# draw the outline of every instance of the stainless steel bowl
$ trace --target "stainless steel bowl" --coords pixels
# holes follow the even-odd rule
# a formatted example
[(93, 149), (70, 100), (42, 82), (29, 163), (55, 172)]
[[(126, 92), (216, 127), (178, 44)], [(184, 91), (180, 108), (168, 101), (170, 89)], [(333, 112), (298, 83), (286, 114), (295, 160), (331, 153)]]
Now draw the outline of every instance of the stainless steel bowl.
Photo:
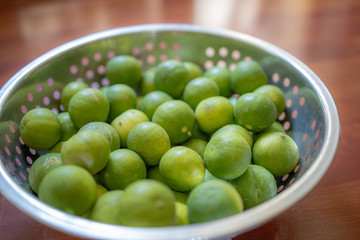
[[(337, 149), (340, 133), (339, 116), (333, 98), (321, 80), (302, 62), (279, 48), (256, 38), (246, 35), (229, 31), (213, 30), (191, 25), (167, 24), (156, 24), (120, 28), (96, 33), (70, 42), (56, 48), (34, 60), (18, 72), (0, 90), (0, 185), (1, 193), (21, 210), (35, 219), (55, 229), (83, 237), (101, 239), (220, 239), (232, 237), (261, 225), (280, 214), (307, 194), (322, 178), (332, 162)], [(96, 222), (64, 213), (41, 202), (31, 192), (27, 179), (29, 168), (35, 159), (45, 152), (38, 152), (25, 146), (19, 136), (19, 123), (23, 115), (29, 110), (38, 106), (50, 108), (55, 112), (62, 111), (59, 101), (62, 88), (67, 82), (76, 80), (88, 82), (93, 88), (110, 84), (104, 76), (106, 62), (114, 55), (129, 54), (137, 57), (145, 70), (167, 59), (176, 59), (196, 62), (206, 69), (216, 65), (233, 69), (238, 61), (247, 58), (251, 58), (260, 62), (265, 70), (270, 83), (279, 86), (286, 94), (286, 111), (278, 118), (298, 144), (300, 153), (300, 161), (293, 172), (277, 179), (279, 194), (274, 198), (256, 207), (234, 216), (207, 223), (173, 227), (153, 228), (139, 228), (109, 225)]]

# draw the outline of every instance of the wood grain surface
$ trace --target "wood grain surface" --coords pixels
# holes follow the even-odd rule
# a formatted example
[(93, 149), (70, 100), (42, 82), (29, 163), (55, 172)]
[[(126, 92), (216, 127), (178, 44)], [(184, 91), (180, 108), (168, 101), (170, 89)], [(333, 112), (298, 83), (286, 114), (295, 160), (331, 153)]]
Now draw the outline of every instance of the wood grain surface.
[[(71, 1), (61, 0), (57, 1), (47, 0), (1, 0), (0, 5), (0, 80), (1, 86), (15, 73), (32, 60), (59, 45), (91, 33), (112, 28), (132, 25), (152, 23), (186, 23), (232, 30), (252, 35), (281, 47), (308, 65), (323, 81), (335, 99), (341, 118), (341, 138), (337, 154), (331, 167), (320, 183), (304, 198), (282, 214), (262, 226), (235, 238), (236, 240), (266, 239), (360, 239), (360, 113), (359, 109), (360, 75), (360, 1), (356, 0), (275, 0), (271, 1), (251, 0), (184, 0), (180, 1), (170, 0), (79, 0)], [(0, 239), (79, 239), (50, 228), (25, 215), (0, 194)]]

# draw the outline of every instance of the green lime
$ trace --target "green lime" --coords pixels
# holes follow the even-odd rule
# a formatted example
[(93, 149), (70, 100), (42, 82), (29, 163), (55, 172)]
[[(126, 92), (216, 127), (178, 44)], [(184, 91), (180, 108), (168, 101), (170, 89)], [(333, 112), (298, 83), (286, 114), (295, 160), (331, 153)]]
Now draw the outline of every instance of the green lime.
[(292, 138), (284, 133), (280, 132), (273, 132), (262, 135), (255, 143), (253, 149), (253, 160), (255, 164), (264, 167), (276, 177), (282, 176), (288, 174), (295, 168), (299, 158), (299, 153), (297, 145)]
[(84, 130), (79, 132), (73, 136), (67, 141), (63, 145), (61, 149), (61, 155), (64, 165), (77, 165), (86, 169), (92, 174), (95, 174), (104, 168), (107, 163), (109, 159), (110, 153), (110, 145), (108, 141), (105, 136), (97, 131), (93, 130)]
[(138, 84), (141, 80), (142, 74), (142, 70), (140, 65), (135, 57), (126, 55), (117, 56), (108, 61), (106, 65), (106, 75), (111, 85), (118, 84), (125, 84), (133, 87)]
[(201, 157), (193, 150), (189, 148), (181, 146), (177, 146), (172, 148), (161, 158), (159, 166), (161, 174), (165, 180), (168, 186), (177, 191), (188, 191), (192, 190), (195, 186), (202, 182), (205, 174), (205, 169), (203, 161)]
[(27, 146), (36, 150), (43, 150), (48, 149), (55, 145), (59, 141), (61, 137), (61, 126), (56, 114), (50, 110), (45, 108), (35, 108), (26, 113), (21, 120), (20, 125), (20, 135), (22, 139)]
[(121, 224), (126, 226), (147, 227), (155, 227), (170, 226), (175, 224), (175, 200), (174, 195), (170, 189), (164, 184), (154, 180), (144, 179), (133, 183), (126, 188), (123, 196), (120, 200), (120, 219)]
[(120, 138), (117, 132), (114, 127), (113, 128), (110, 124), (103, 122), (91, 122), (83, 126), (79, 129), (79, 131), (88, 130), (94, 130), (100, 133), (105, 136), (109, 143), (111, 148), (111, 151), (113, 151), (120, 148)]
[(196, 119), (199, 126), (201, 130), (207, 133), (211, 134), (220, 128), (226, 125), (234, 122), (234, 118), (233, 116), (234, 112), (234, 108), (231, 103), (227, 98), (220, 96), (214, 96), (216, 97), (211, 97), (204, 100), (200, 102), (196, 108), (195, 113)]
[(191, 80), (202, 76), (202, 71), (201, 67), (193, 62), (185, 61), (183, 64), (187, 70), (189, 74), (190, 77), (189, 77), (188, 81), (192, 81)]
[(205, 149), (204, 155), (204, 159), (205, 165), (209, 172), (216, 177), (222, 179), (229, 180), (234, 179), (240, 176), (245, 172), (249, 165), (251, 160), (251, 149), (249, 145), (245, 139), (240, 135), (236, 133), (230, 132), (224, 132), (215, 136), (211, 138), (208, 144)]
[(271, 100), (265, 96), (260, 94), (254, 93), (248, 93), (241, 96), (236, 103), (235, 108), (234, 114), (236, 122), (250, 131), (259, 132), (271, 126), (275, 122), (277, 115), (275, 106)]
[(83, 168), (72, 165), (64, 165), (53, 169), (46, 174), (40, 184), (38, 193), (39, 199), (47, 204), (71, 214), (78, 215), (82, 215), (89, 211), (96, 200), (96, 184), (91, 174)]
[(286, 133), (285, 129), (283, 128), (282, 124), (276, 121), (271, 125), (271, 126), (267, 128), (260, 132), (253, 134), (253, 139), (255, 143), (259, 137), (267, 133), (274, 132), (279, 132)]
[(186, 202), (188, 197), (188, 193), (187, 192), (183, 192), (175, 191), (173, 190), (174, 195), (177, 202), (180, 202), (186, 204)]
[(115, 84), (103, 89), (103, 91), (106, 95), (107, 98), (110, 105), (109, 116), (108, 115), (109, 121), (111, 121), (121, 114), (127, 110), (136, 108), (137, 102), (137, 98), (135, 90), (128, 86), (129, 85), (121, 84)]
[(245, 128), (239, 125), (235, 124), (228, 124), (230, 125), (225, 125), (225, 126), (217, 130), (212, 136), (213, 137), (221, 133), (227, 132), (231, 132), (236, 133), (242, 136), (248, 143), (251, 149), (253, 145), (253, 138), (251, 133)]
[(192, 190), (189, 196), (187, 201), (188, 211), (188, 218), (190, 223), (199, 223), (211, 221), (223, 218), (234, 215), (243, 211), (243, 203), (240, 195), (235, 188), (229, 183), (223, 180), (210, 180), (200, 184)]
[(49, 171), (62, 165), (61, 155), (58, 153), (48, 153), (44, 155), (43, 155), (36, 159), (32, 165), (31, 165), (28, 177), (30, 187), (36, 194), (38, 191), (38, 189), (41, 182), (44, 177)]
[(60, 153), (61, 151), (61, 149), (63, 145), (65, 142), (66, 141), (61, 141), (59, 142), (53, 146), (53, 147), (48, 150), (48, 153)]
[(169, 150), (171, 146), (169, 137), (164, 129), (159, 125), (155, 123), (151, 122), (144, 122), (138, 124), (130, 130), (127, 140), (127, 144), (128, 148), (134, 151), (140, 155), (148, 167), (158, 165), (162, 156)]
[(131, 150), (127, 149), (121, 149), (113, 151), (110, 155), (110, 158), (108, 163), (104, 169), (100, 173), (101, 181), (106, 188), (110, 190), (122, 190), (126, 188), (130, 184), (138, 180), (146, 178), (146, 167), (144, 162), (142, 158), (138, 154)]
[(235, 68), (230, 77), (231, 81), (231, 88), (237, 93), (241, 95), (253, 91), (257, 88), (263, 85), (267, 84), (268, 80), (266, 75), (260, 64), (253, 60), (243, 60), (238, 63)]
[(111, 125), (115, 128), (119, 135), (120, 139), (121, 147), (127, 147), (127, 138), (130, 131), (133, 127), (142, 122), (146, 122), (150, 120), (148, 118), (142, 111), (135, 109), (131, 109), (126, 111), (120, 115), (111, 122)]
[(188, 209), (186, 204), (179, 202), (176, 201), (175, 204), (176, 220), (175, 225), (187, 225), (189, 224), (188, 217)]
[(213, 179), (220, 179), (218, 178), (213, 175), (206, 169), (205, 170), (205, 176), (203, 180), (204, 181), (215, 180)]
[(117, 225), (120, 225), (120, 204), (119, 206), (120, 201), (124, 194), (124, 191), (120, 190), (112, 190), (114, 191), (109, 191), (105, 193), (98, 198), (91, 211), (90, 217), (91, 219), (99, 222)]
[(151, 92), (156, 90), (154, 80), (155, 72), (155, 68), (151, 68), (146, 71), (145, 72), (143, 77), (141, 81), (141, 93), (143, 96)]
[(168, 60), (161, 63), (156, 67), (154, 79), (156, 89), (163, 91), (175, 98), (177, 98), (181, 96), (186, 84), (190, 78), (189, 74), (184, 64), (178, 61), (174, 60)]
[(257, 88), (252, 92), (256, 93), (261, 94), (267, 97), (274, 103), (277, 110), (277, 116), (279, 116), (285, 109), (285, 98), (284, 94), (280, 88), (274, 85), (267, 84)]
[(159, 106), (163, 103), (167, 101), (173, 100), (173, 98), (169, 95), (166, 93), (162, 91), (154, 91), (145, 95), (139, 105), (139, 107), (138, 109), (145, 113), (149, 118), (150, 119), (152, 119), (153, 114), (157, 108)]
[(230, 82), (230, 70), (226, 68), (222, 68), (217, 66), (214, 66), (206, 71), (203, 76), (208, 78), (214, 81), (217, 85), (219, 89), (220, 93), (220, 95), (225, 97), (229, 97), (231, 93)]
[(96, 193), (97, 199), (101, 196), (107, 192), (108, 192), (108, 191), (105, 187), (98, 183), (96, 183)]
[(109, 103), (106, 96), (103, 92), (98, 89), (90, 88), (85, 88), (76, 93), (71, 99), (69, 105), (69, 112), (71, 120), (76, 128), (80, 128), (87, 123), (96, 121), (103, 122), (107, 119), (109, 112)]
[(79, 91), (86, 88), (89, 88), (89, 85), (83, 82), (75, 81), (71, 81), (73, 82), (70, 82), (66, 85), (65, 86), (62, 91), (61, 94), (60, 102), (63, 107), (64, 111), (68, 111), (68, 109), (69, 103), (73, 95)]
[(203, 132), (200, 128), (197, 122), (196, 121), (193, 129), (191, 132), (192, 134), (191, 133), (191, 138), (200, 139), (205, 140), (203, 141), (208, 141), (210, 138), (208, 134), (208, 133)]
[(153, 166), (149, 168), (147, 172), (147, 178), (150, 179), (156, 180), (165, 184), (166, 184), (166, 183), (165, 179), (162, 176), (159, 169), (159, 166)]
[(62, 112), (57, 115), (57, 116), (61, 126), (61, 136), (60, 141), (65, 141), (67, 140), (76, 133), (77, 133), (78, 130), (74, 125), (70, 118), (70, 116), (68, 112)]
[(208, 142), (202, 139), (191, 138), (183, 144), (182, 145), (191, 149), (198, 153), (203, 159), (203, 153), (204, 155), (205, 148)]
[(184, 101), (189, 104), (189, 106), (193, 108), (195, 110), (196, 106), (203, 100), (207, 98), (219, 95), (219, 89), (216, 83), (208, 78), (203, 77), (199, 77), (192, 80), (187, 84), (184, 90), (183, 95)]
[(190, 138), (195, 124), (195, 119), (194, 112), (189, 105), (184, 102), (180, 100), (172, 100), (164, 103), (159, 106), (155, 111), (152, 118), (152, 121), (160, 125), (167, 133), (169, 137), (172, 145), (178, 144), (183, 142)]
[(242, 198), (244, 205), (244, 209), (249, 209), (258, 205), (276, 196), (277, 192), (277, 186), (276, 181), (273, 175), (267, 170), (264, 167), (256, 165), (250, 165), (244, 174), (237, 178), (231, 181), (240, 194)]

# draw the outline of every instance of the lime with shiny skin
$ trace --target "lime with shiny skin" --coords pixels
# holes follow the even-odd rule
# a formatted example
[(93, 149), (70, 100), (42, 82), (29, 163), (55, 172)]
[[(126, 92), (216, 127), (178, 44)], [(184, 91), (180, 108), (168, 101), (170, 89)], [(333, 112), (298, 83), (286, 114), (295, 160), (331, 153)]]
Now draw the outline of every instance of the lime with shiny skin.
[(202, 70), (200, 66), (193, 62), (188, 61), (184, 61), (183, 64), (187, 70), (190, 76), (188, 81), (192, 81), (191, 80), (202, 76)]
[(256, 142), (258, 138), (267, 133), (274, 132), (279, 132), (286, 133), (286, 131), (283, 127), (282, 124), (276, 121), (271, 125), (271, 126), (267, 128), (260, 132), (256, 133), (253, 134), (253, 141)]
[(266, 84), (267, 85), (263, 85), (257, 88), (252, 92), (256, 93), (261, 94), (269, 98), (274, 104), (277, 110), (277, 116), (279, 116), (285, 109), (285, 96), (282, 90), (278, 87), (274, 85)]
[(188, 209), (186, 204), (179, 202), (176, 201), (175, 204), (176, 216), (176, 220), (175, 225), (187, 225), (189, 224), (188, 217)]
[(76, 133), (77, 133), (78, 129), (76, 128), (71, 120), (70, 116), (68, 112), (62, 112), (57, 115), (61, 126), (61, 136), (60, 141), (65, 141), (67, 140)]
[(212, 136), (213, 137), (221, 133), (227, 132), (231, 132), (236, 133), (242, 136), (248, 143), (251, 149), (253, 145), (253, 138), (251, 133), (245, 128), (237, 124), (228, 124), (230, 125), (225, 125), (225, 126), (217, 130)]
[(91, 219), (99, 222), (117, 225), (121, 225), (120, 219), (119, 215), (121, 214), (120, 209), (120, 204), (119, 206), (120, 201), (124, 194), (124, 191), (120, 190), (113, 190), (105, 193), (98, 198), (91, 211), (90, 218)]
[(192, 80), (187, 84), (184, 90), (183, 94), (183, 98), (186, 103), (195, 110), (196, 106), (203, 100), (207, 98), (219, 95), (219, 89), (216, 83), (208, 78), (203, 77), (199, 77)]
[(142, 76), (142, 70), (140, 65), (136, 58), (132, 56), (126, 55), (120, 55), (122, 56), (117, 56), (109, 60), (106, 65), (106, 75), (111, 85), (120, 84), (125, 84), (132, 87), (136, 86), (141, 80)]
[(227, 68), (223, 68), (216, 66), (214, 66), (206, 71), (203, 76), (208, 78), (214, 81), (217, 85), (219, 89), (220, 93), (220, 95), (225, 97), (229, 97), (231, 93), (230, 80), (230, 70)]
[(168, 94), (162, 91), (152, 91), (144, 96), (139, 105), (138, 109), (142, 111), (147, 115), (149, 119), (152, 119), (152, 117), (154, 113), (158, 106), (167, 101), (173, 100), (173, 98)]
[(151, 92), (156, 90), (154, 80), (155, 72), (155, 68), (151, 68), (147, 70), (146, 70), (143, 77), (141, 81), (141, 85), (140, 92), (141, 90), (141, 95), (143, 95), (143, 96)]
[(182, 145), (191, 149), (198, 153), (203, 159), (203, 157), (206, 146), (209, 143), (203, 139), (191, 138), (183, 144)]
[(61, 93), (61, 95), (60, 102), (63, 107), (63, 109), (66, 113), (68, 110), (69, 102), (74, 94), (83, 89), (91, 87), (89, 85), (83, 82), (75, 81), (73, 81), (66, 84)]

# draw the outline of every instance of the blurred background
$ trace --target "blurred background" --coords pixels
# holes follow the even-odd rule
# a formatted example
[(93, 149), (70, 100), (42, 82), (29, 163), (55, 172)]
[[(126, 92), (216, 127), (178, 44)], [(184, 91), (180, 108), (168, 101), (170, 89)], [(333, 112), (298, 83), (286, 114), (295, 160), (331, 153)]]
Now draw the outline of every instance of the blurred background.
[[(333, 96), (339, 109), (342, 126), (342, 136), (337, 156), (328, 173), (314, 190), (302, 200), (283, 214), (261, 227), (236, 238), (238, 239), (357, 239), (360, 234), (360, 204), (359, 149), (360, 114), (357, 112), (360, 87), (360, 0), (274, 0), (270, 1), (260, 0), (110, 0), (0, 0), (0, 78), (1, 86), (13, 75), (32, 60), (52, 49), (71, 40), (99, 31), (119, 27), (152, 23), (179, 23), (194, 24), (212, 28), (233, 30), (251, 35), (276, 45), (292, 54), (311, 68), (324, 82)], [(78, 239), (48, 228), (26, 216), (0, 195), (0, 239), (48, 239)]]

